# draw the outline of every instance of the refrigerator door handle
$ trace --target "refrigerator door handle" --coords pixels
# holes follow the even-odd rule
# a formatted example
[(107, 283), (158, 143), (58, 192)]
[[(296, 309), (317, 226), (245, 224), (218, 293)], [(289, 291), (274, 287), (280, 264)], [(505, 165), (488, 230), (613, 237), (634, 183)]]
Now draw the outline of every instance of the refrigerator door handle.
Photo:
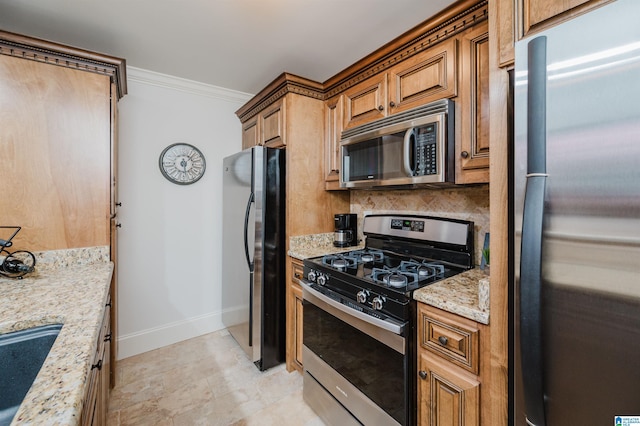
[(542, 245), (546, 183), (546, 63), (546, 37), (542, 36), (533, 39), (528, 44), (527, 131), (527, 171), (523, 213), (520, 264), (520, 347), (526, 418), (528, 424), (534, 426), (546, 426), (545, 417), (541, 323)]
[(253, 191), (251, 192), (246, 207), (244, 226), (244, 247), (247, 264), (249, 268), (250, 273), (253, 273), (254, 269), (254, 264), (250, 257), (248, 243), (248, 231), (249, 221), (251, 206), (255, 199)]

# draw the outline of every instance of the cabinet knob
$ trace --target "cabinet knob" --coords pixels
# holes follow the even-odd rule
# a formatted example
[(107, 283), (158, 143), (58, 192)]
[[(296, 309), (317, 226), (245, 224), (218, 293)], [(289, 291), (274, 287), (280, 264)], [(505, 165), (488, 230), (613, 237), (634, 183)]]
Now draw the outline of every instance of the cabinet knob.
[(96, 367), (99, 370), (101, 370), (102, 366), (102, 360), (99, 360), (97, 363), (91, 366), (91, 370), (95, 369)]
[(422, 370), (418, 372), (420, 379), (426, 380), (428, 376), (427, 372)]
[(469, 153), (466, 151), (462, 151), (460, 155), (461, 155), (461, 157), (466, 159), (467, 158), (469, 157)]
[(105, 335), (104, 339), (104, 343), (105, 342), (111, 341), (112, 336), (110, 332), (109, 334)]
[(439, 336), (438, 339), (439, 343), (444, 346), (446, 346), (448, 342), (448, 338), (445, 336)]
[(394, 108), (396, 105), (394, 101), (391, 101), (389, 105), (390, 105), (390, 107)]
[(300, 273), (296, 273), (294, 274), (295, 278), (300, 279), (302, 278), (302, 275)]
[(122, 202), (116, 202), (115, 205), (119, 207), (123, 206), (122, 205)]
[(115, 226), (115, 227), (120, 228), (122, 227), (122, 224), (121, 223), (117, 223)]
[(379, 111), (383, 111), (384, 110), (384, 106), (383, 105), (379, 105), (378, 108)]

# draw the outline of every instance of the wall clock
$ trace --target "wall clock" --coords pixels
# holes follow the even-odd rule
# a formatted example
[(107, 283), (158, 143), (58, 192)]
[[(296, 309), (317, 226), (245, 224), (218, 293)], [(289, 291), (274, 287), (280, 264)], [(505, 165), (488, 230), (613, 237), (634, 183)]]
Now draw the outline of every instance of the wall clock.
[(175, 143), (165, 148), (160, 155), (159, 160), (159, 165), (161, 172), (165, 178), (174, 183), (182, 185), (186, 185), (191, 184), (199, 180), (204, 174), (206, 167), (205, 158), (199, 149), (187, 143)]

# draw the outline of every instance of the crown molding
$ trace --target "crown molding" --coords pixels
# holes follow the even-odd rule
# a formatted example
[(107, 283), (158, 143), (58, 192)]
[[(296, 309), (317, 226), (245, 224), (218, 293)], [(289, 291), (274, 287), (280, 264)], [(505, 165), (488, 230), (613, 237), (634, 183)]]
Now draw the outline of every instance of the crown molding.
[(124, 59), (98, 53), (49, 41), (0, 30), (0, 54), (31, 60), (57, 66), (110, 76), (111, 81), (117, 85), (118, 98), (123, 97), (127, 92), (126, 60)]
[(182, 92), (240, 104), (244, 103), (251, 99), (254, 95), (195, 81), (139, 68), (128, 66), (127, 69), (129, 81), (135, 82), (151, 86), (159, 87)]

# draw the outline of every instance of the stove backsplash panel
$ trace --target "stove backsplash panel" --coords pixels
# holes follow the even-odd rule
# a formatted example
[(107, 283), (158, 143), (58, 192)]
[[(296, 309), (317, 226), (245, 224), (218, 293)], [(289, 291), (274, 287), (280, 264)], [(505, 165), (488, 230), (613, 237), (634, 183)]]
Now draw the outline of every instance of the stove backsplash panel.
[(359, 238), (363, 238), (362, 231), (362, 221), (365, 214), (374, 214), (393, 213), (428, 215), (474, 221), (475, 228), (475, 263), (479, 266), (481, 259), (481, 253), (484, 242), (485, 233), (489, 232), (489, 185), (476, 186), (446, 189), (381, 190), (350, 190), (351, 212), (358, 214), (358, 222)]

